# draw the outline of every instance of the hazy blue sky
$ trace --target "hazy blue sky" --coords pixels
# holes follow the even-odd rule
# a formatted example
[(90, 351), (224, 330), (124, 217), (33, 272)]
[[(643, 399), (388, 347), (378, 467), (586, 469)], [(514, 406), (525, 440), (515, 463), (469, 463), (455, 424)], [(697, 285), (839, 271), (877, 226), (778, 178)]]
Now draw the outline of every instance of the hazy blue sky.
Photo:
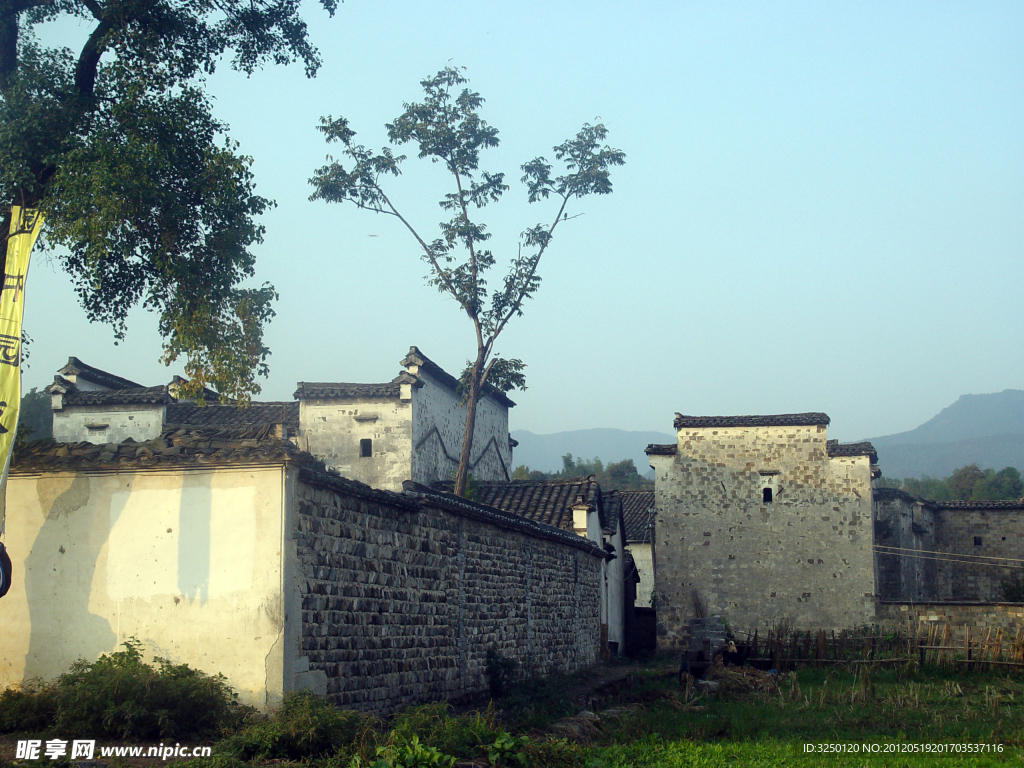
[[(422, 94), (418, 82), (449, 63), (467, 67), (472, 87), (487, 99), (483, 116), (501, 131), (502, 146), (483, 157), (482, 167), (507, 173), (514, 186), (488, 219), (497, 256), (512, 254), (519, 231), (552, 215), (550, 208), (526, 205), (518, 167), (598, 118), (608, 127), (610, 144), (627, 152), (627, 165), (613, 172), (614, 195), (583, 200), (544, 258), (539, 296), (505, 334), (499, 352), (526, 361), (529, 390), (513, 394), (512, 428), (544, 433), (593, 427), (670, 431), (673, 412), (708, 415), (826, 411), (832, 418), (831, 436), (849, 440), (912, 429), (963, 394), (1024, 387), (1024, 301), (1024, 3), (756, 2), (403, 2), (347, 0), (332, 20), (311, 1), (305, 14), (325, 64), (315, 80), (305, 80), (300, 67), (272, 68), (246, 79), (224, 68), (210, 81), (217, 114), (254, 162), (259, 191), (279, 204), (265, 219), (267, 240), (259, 249), (258, 279), (272, 281), (282, 296), (268, 334), (272, 371), (260, 399), (290, 399), (297, 381), (387, 381), (411, 343), (456, 374), (473, 350), (471, 327), (452, 302), (425, 286), (415, 244), (395, 220), (340, 206), (308, 202), (308, 178), (329, 151), (316, 129), (320, 115), (345, 115), (364, 142), (380, 148), (387, 140), (383, 125)], [(167, 381), (153, 318), (137, 312), (125, 343), (115, 347), (109, 328), (88, 324), (62, 274), (40, 259), (31, 268), (25, 326), (35, 340), (25, 386), (44, 386), (69, 355), (149, 385)], [(416, 161), (414, 149), (392, 194), (415, 223), (432, 234), (442, 214), (435, 201), (446, 189), (440, 168)]]

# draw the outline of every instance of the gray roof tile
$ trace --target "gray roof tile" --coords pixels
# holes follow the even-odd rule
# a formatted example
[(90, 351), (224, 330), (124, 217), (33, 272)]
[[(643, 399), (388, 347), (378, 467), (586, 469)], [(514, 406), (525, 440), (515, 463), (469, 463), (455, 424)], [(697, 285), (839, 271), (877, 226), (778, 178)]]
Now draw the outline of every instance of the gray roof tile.
[(729, 416), (688, 416), (677, 413), (674, 420), (675, 429), (692, 428), (727, 427), (793, 426), (801, 426), (828, 425), (831, 421), (826, 414), (817, 412), (808, 413), (767, 415)]

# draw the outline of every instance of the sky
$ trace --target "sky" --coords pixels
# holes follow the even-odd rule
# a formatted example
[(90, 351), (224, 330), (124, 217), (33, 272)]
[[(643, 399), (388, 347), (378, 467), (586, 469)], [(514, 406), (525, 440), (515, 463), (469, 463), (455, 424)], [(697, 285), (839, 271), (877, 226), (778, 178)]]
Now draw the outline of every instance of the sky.
[[(541, 263), (542, 287), (496, 345), (500, 355), (525, 361), (528, 390), (515, 393), (509, 428), (544, 433), (599, 427), (670, 432), (673, 415), (733, 415), (824, 411), (832, 417), (828, 436), (846, 441), (912, 430), (962, 395), (1024, 388), (1024, 300), (1024, 4), (1017, 2), (523, 2), (347, 0), (331, 19), (315, 1), (304, 3), (304, 16), (324, 62), (316, 79), (307, 79), (300, 66), (271, 67), (246, 78), (223, 65), (208, 83), (216, 114), (253, 163), (258, 192), (278, 204), (265, 215), (255, 283), (272, 282), (281, 296), (265, 339), (273, 353), (260, 400), (290, 400), (297, 381), (383, 382), (396, 376), (410, 344), (456, 375), (476, 349), (471, 325), (455, 304), (424, 283), (426, 269), (411, 237), (396, 220), (343, 205), (309, 201), (309, 178), (331, 150), (316, 128), (322, 115), (345, 116), (362, 142), (378, 149), (386, 144), (385, 124), (423, 94), (418, 82), (448, 65), (465, 66), (470, 87), (484, 96), (483, 118), (500, 131), (501, 146), (481, 155), (483, 169), (506, 172), (511, 188), (500, 205), (483, 211), (499, 261), (491, 280), (497, 284), (524, 228), (551, 218), (554, 203), (527, 205), (519, 167), (597, 120), (608, 128), (608, 143), (626, 153), (626, 166), (612, 170), (613, 194), (577, 201)], [(107, 326), (89, 324), (58, 265), (44, 257), (33, 262), (26, 292), (25, 328), (33, 339), (24, 387), (44, 387), (69, 356), (147, 385), (167, 382), (181, 369), (162, 367), (155, 317), (136, 310), (120, 345)], [(443, 172), (407, 147), (403, 173), (387, 189), (404, 215), (431, 236), (444, 216), (436, 202), (448, 189)], [(75, 46), (88, 30), (66, 22), (45, 34)]]

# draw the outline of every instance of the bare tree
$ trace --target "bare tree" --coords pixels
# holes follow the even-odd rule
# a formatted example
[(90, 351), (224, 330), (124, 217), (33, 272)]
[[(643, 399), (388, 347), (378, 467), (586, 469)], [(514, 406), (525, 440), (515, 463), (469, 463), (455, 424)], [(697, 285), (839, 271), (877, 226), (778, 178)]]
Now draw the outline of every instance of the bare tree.
[(391, 145), (417, 143), (420, 157), (442, 164), (453, 179), (453, 191), (445, 195), (439, 205), (452, 216), (440, 224), (441, 237), (428, 241), (397, 208), (381, 186), (383, 178), (400, 175), (399, 165), (406, 158), (385, 147), (379, 155), (352, 141), (355, 135), (346, 118), (322, 118), (320, 128), (328, 142), (340, 142), (348, 168), (332, 158), (309, 180), (316, 190), (310, 199), (352, 203), (362, 209), (394, 216), (411, 232), (429, 266), (428, 283), (454, 298), (473, 324), (477, 351), (460, 378), (468, 411), (453, 492), (462, 496), (466, 485), (478, 399), (492, 387), (503, 392), (525, 388), (524, 362), (500, 357), (495, 352), (496, 341), (513, 316), (522, 316), (524, 301), (537, 293), (541, 280), (536, 270), (559, 225), (572, 218), (568, 206), (575, 198), (611, 192), (610, 167), (624, 164), (625, 153), (603, 144), (607, 133), (605, 126), (585, 124), (575, 137), (553, 148), (555, 156), (565, 167), (565, 175), (553, 176), (551, 163), (541, 156), (521, 166), (530, 204), (553, 198), (554, 215), (546, 222), (527, 228), (520, 236), (517, 250), (501, 287), (488, 290), (485, 275), (497, 263), (494, 254), (483, 245), (491, 238), (484, 224), (471, 220), (471, 213), (499, 200), (507, 189), (503, 174), (479, 170), (479, 151), (499, 145), (498, 131), (478, 116), (485, 99), (466, 87), (462, 68), (447, 67), (421, 83), (426, 96), (421, 103), (405, 104), (403, 114), (386, 126)]

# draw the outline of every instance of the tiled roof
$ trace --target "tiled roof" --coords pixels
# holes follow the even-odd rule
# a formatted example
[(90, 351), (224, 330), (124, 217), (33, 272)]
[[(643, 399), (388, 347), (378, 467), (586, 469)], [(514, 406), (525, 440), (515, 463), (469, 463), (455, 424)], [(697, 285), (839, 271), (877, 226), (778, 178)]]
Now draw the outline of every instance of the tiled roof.
[[(415, 346), (411, 346), (409, 352), (400, 364), (404, 366), (416, 365), (433, 378), (444, 384), (454, 392), (457, 388), (460, 381), (428, 358)], [(485, 388), (487, 394), (493, 399), (509, 408), (517, 405), (501, 391), (491, 386)]]
[(393, 383), (367, 384), (355, 383), (302, 382), (298, 382), (296, 391), (293, 396), (298, 400), (318, 399), (379, 398), (396, 398), (400, 396), (400, 385)]
[(769, 415), (737, 416), (719, 416), (715, 417), (701, 416), (687, 416), (677, 413), (674, 422), (675, 429), (692, 428), (727, 427), (797, 426), (829, 425), (830, 421), (829, 417), (823, 413), (811, 412), (809, 413)]
[[(497, 482), (480, 482), (473, 485), (474, 501), (501, 509), (512, 514), (569, 531), (573, 530), (573, 504), (582, 503), (601, 509), (601, 488), (592, 476), (584, 478), (576, 478), (556, 481), (534, 482), (527, 481)], [(451, 482), (435, 483), (431, 486), (434, 490), (451, 491)]]
[(621, 499), (627, 542), (651, 542), (653, 538), (653, 531), (648, 527), (653, 525), (654, 491), (620, 491), (618, 495)]
[(240, 408), (234, 405), (211, 405), (199, 406), (189, 402), (180, 402), (168, 405), (165, 422), (166, 427), (210, 427), (241, 428), (280, 424), (289, 429), (297, 430), (299, 426), (299, 403), (295, 401), (285, 402), (253, 402), (248, 407)]
[(299, 382), (293, 396), (298, 400), (309, 399), (353, 399), (376, 398), (399, 398), (401, 393), (401, 385), (408, 384), (417, 387), (423, 386), (423, 382), (404, 370), (390, 382), (365, 384), (361, 383)]
[(76, 387), (63, 396), (63, 405), (78, 406), (101, 406), (124, 405), (153, 404), (169, 404), (174, 402), (165, 385), (155, 387), (138, 387), (110, 390), (82, 391)]
[(137, 442), (129, 438), (122, 442), (97, 445), (90, 443), (59, 443), (47, 441), (20, 446), (15, 452), (11, 470), (15, 475), (43, 471), (105, 471), (123, 469), (175, 468), (181, 466), (206, 466), (248, 464), (271, 464), (297, 460), (301, 463), (314, 460), (286, 440), (262, 436), (260, 430), (238, 430), (216, 429), (195, 430), (171, 428), (152, 440)]
[(649, 444), (645, 450), (646, 455), (675, 455), (677, 451), (677, 444)]
[(140, 389), (142, 385), (91, 366), (84, 363), (76, 357), (70, 356), (66, 365), (57, 372), (65, 376), (75, 375), (97, 384), (112, 389)]
[(403, 485), (404, 493), (418, 499), (423, 504), (441, 506), (452, 511), (514, 530), (518, 530), (533, 535), (540, 535), (584, 550), (601, 557), (607, 557), (606, 551), (592, 541), (565, 530), (495, 506), (482, 503), (477, 499), (472, 500), (455, 496), (440, 489), (437, 482), (431, 488), (407, 480)]
[(942, 509), (961, 510), (1016, 509), (1024, 509), (1024, 498), (1013, 500), (998, 500), (968, 501), (964, 500), (946, 501), (924, 500), (926, 504)]
[(829, 440), (826, 445), (828, 456), (869, 456), (873, 464), (877, 463), (877, 453), (873, 446), (870, 442), (863, 442), (847, 444), (839, 444), (837, 440)]

